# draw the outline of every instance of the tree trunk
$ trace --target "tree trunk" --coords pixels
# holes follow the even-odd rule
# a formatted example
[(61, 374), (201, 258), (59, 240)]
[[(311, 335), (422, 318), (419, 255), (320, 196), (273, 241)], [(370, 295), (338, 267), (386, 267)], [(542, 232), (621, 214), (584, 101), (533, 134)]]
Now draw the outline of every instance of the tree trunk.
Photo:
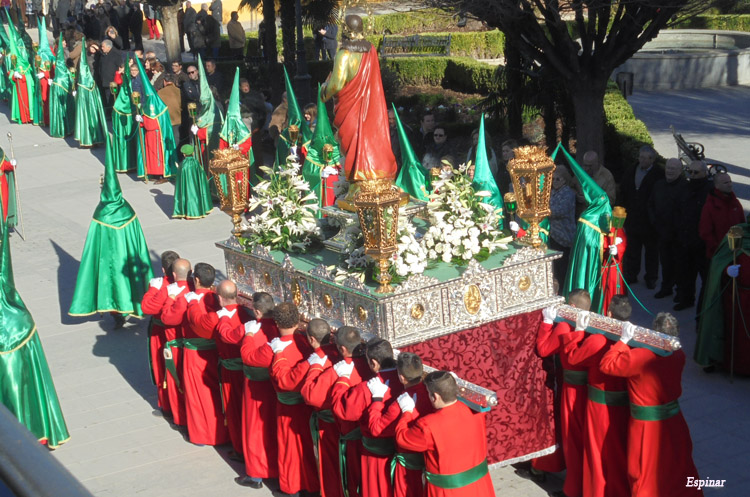
[(567, 86), (571, 96), (575, 115), (577, 145), (576, 146), (576, 158), (581, 161), (585, 152), (590, 151), (596, 151), (601, 161), (605, 162), (604, 149), (604, 115), (603, 100), (606, 89), (607, 79), (602, 77), (602, 81), (583, 81), (579, 80)]
[(523, 94), (524, 90), (523, 85), (523, 77), (521, 71), (521, 54), (509, 36), (505, 38), (505, 49), (504, 53), (505, 59), (506, 82), (508, 94), (507, 113), (509, 133), (512, 138), (518, 139), (522, 137), (523, 133), (523, 106), (524, 102)]
[(276, 19), (275, 6), (273, 1), (268, 0), (263, 2), (264, 35), (263, 44), (265, 60), (274, 67), (277, 62), (278, 54), (276, 44)]
[(292, 75), (295, 71), (295, 45), (296, 37), (295, 32), (296, 24), (295, 20), (296, 16), (294, 0), (281, 0), (280, 7), (281, 24), (283, 48), (283, 52), (284, 64), (288, 72)]
[(170, 63), (174, 61), (181, 61), (181, 49), (179, 28), (177, 18), (177, 11), (181, 8), (181, 4), (177, 4), (173, 6), (167, 6), (161, 7), (161, 11), (163, 32), (163, 39), (165, 43), (167, 62)]

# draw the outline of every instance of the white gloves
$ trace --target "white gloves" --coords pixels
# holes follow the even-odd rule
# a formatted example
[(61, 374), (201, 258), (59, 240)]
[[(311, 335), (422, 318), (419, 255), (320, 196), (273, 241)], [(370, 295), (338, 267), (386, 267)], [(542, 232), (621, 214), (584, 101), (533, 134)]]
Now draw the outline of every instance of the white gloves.
[(22, 75), (17, 71), (16, 70), (13, 74), (13, 78), (16, 79), (22, 79)]
[(317, 353), (313, 353), (308, 357), (307, 361), (311, 367), (315, 365), (320, 365), (321, 367), (324, 366), (324, 365), (327, 360), (327, 354), (322, 357), (320, 357)]
[(141, 115), (137, 114), (134, 117), (136, 122), (140, 122), (139, 123), (143, 122), (143, 117)]
[(232, 318), (236, 312), (236, 309), (230, 311), (225, 308), (223, 308), (216, 313), (218, 318), (220, 319), (223, 317)]
[(616, 245), (613, 245), (609, 246), (609, 255), (612, 256), (617, 256), (618, 254), (618, 248)]
[(738, 265), (732, 265), (728, 266), (727, 271), (727, 275), (733, 278), (737, 278), (739, 276), (739, 272), (741, 265), (737, 264)]
[(580, 311), (577, 316), (575, 326), (575, 331), (584, 331), (588, 326), (590, 319), (590, 313), (586, 311)]
[(231, 147), (235, 150), (239, 150), (240, 149), (239, 144), (235, 144)]
[(415, 403), (412, 397), (411, 397), (404, 391), (397, 399), (398, 404), (401, 409), (402, 413), (410, 412), (415, 409)]
[(189, 303), (193, 301), (197, 301), (200, 302), (200, 301), (205, 294), (198, 294), (194, 292), (190, 292), (185, 295), (185, 300)]
[(618, 245), (622, 243), (623, 241), (621, 237), (616, 237), (615, 240), (615, 245)]
[(367, 382), (367, 386), (371, 393), (373, 398), (378, 398), (382, 399), (389, 388), (388, 385), (384, 384), (379, 377), (375, 376)]
[(167, 286), (167, 291), (169, 296), (171, 297), (175, 297), (179, 295), (186, 287), (180, 287), (176, 282)]
[(157, 278), (152, 278), (149, 283), (149, 286), (153, 288), (160, 289), (162, 288), (164, 278), (163, 277), (159, 277)]
[(77, 93), (77, 91), (73, 90), (72, 92), (72, 96), (75, 97), (76, 97)]
[(254, 335), (261, 329), (261, 324), (254, 320), (253, 320), (246, 322), (244, 325), (245, 331), (245, 335), (255, 336)]
[(518, 223), (514, 221), (510, 221), (509, 226), (510, 230), (514, 233), (517, 233), (520, 229), (520, 227)]
[(556, 307), (552, 306), (548, 306), (542, 310), (543, 318), (543, 322), (547, 324), (553, 324), (557, 316)]
[(636, 326), (629, 322), (624, 322), (622, 326), (621, 337), (620, 341), (624, 343), (624, 344), (628, 344), (630, 340), (632, 340), (635, 334), (635, 330)]
[(40, 72), (36, 74), (37, 78), (41, 80), (42, 79), (46, 76), (45, 75), (43, 72)]
[(47, 81), (49, 85), (53, 84), (53, 79), (51, 78), (47, 78)]
[(198, 126), (194, 124), (195, 125), (192, 125), (190, 129), (191, 131), (194, 135), (197, 135), (199, 130)]
[(11, 166), (14, 168), (16, 167), (17, 163), (16, 159), (11, 159), (10, 162)]
[(321, 174), (321, 178), (325, 179), (331, 176), (335, 176), (339, 174), (339, 170), (335, 167), (327, 166), (322, 169)]
[(290, 345), (292, 344), (292, 341), (283, 341), (277, 337), (272, 340), (272, 341), (268, 343), (274, 353), (275, 354), (282, 351)]
[(333, 366), (336, 373), (338, 377), (350, 377), (351, 374), (354, 368), (354, 362), (348, 363), (344, 360), (341, 360)]

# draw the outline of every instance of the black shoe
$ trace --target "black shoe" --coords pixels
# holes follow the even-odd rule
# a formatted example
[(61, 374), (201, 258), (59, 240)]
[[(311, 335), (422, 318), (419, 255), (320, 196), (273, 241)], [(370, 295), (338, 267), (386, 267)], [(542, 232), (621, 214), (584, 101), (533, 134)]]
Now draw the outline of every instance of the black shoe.
[(679, 302), (673, 307), (673, 310), (678, 311), (679, 311), (693, 307), (694, 305), (693, 303)]
[(711, 374), (709, 373), (713, 373), (716, 371), (716, 367), (715, 365), (711, 365), (703, 368), (704, 373)]
[(624, 278), (625, 281), (629, 286), (634, 284), (638, 282), (638, 280), (637, 276), (630, 277), (626, 276)]
[(647, 289), (651, 290), (655, 288), (656, 286), (656, 280), (648, 280), (647, 279), (646, 284)]
[(255, 480), (248, 476), (244, 476), (240, 477), (237, 477), (234, 479), (237, 484), (242, 486), (249, 487), (255, 489), (262, 489), (263, 485), (262, 481)]
[(675, 295), (673, 299), (673, 302), (676, 303), (679, 301), (679, 294), (677, 293), (675, 293)]
[(520, 467), (515, 469), (515, 474), (520, 477), (524, 479), (530, 480), (538, 483), (546, 481), (546, 474), (543, 472), (536, 472), (532, 469), (524, 467)]
[(244, 458), (239, 454), (233, 450), (230, 450), (227, 457), (231, 460), (239, 462), (244, 462)]
[(670, 289), (662, 289), (654, 295), (654, 298), (659, 299), (666, 297), (672, 294), (672, 290)]
[(127, 320), (127, 318), (123, 315), (119, 313), (115, 313), (117, 314), (113, 314), (113, 319), (114, 317), (115, 324), (114, 328), (115, 330), (123, 328)]

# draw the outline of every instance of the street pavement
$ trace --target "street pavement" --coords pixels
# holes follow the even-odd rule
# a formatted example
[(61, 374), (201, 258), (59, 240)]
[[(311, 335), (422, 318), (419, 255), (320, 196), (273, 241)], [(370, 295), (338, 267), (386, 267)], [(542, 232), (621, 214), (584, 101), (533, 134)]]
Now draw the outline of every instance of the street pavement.
[[(87, 230), (99, 198), (99, 183), (103, 170), (103, 149), (79, 150), (75, 141), (51, 138), (45, 129), (8, 123), (9, 107), (0, 103), (0, 145), (10, 154), (6, 133), (11, 131), (16, 159), (26, 241), (14, 234), (11, 239), (16, 286), (36, 320), (72, 439), (52, 454), (96, 496), (155, 496), (166, 497), (272, 495), (267, 489), (256, 491), (237, 486), (232, 479), (242, 473), (242, 465), (227, 459), (228, 446), (216, 448), (194, 446), (185, 440), (185, 433), (154, 414), (157, 388), (151, 384), (147, 361), (146, 320), (131, 319), (124, 329), (114, 331), (111, 317), (72, 318), (67, 315)], [(726, 488), (705, 491), (707, 495), (748, 496), (750, 477), (746, 464), (750, 456), (750, 380), (736, 377), (732, 384), (724, 373), (706, 374), (689, 359), (684, 372), (681, 406), (692, 432), (695, 461), (701, 477), (726, 480)], [(676, 150), (668, 132), (670, 122), (690, 141), (702, 141), (709, 156), (737, 165), (732, 169), (744, 200), (748, 200), (748, 173), (743, 163), (750, 150), (747, 139), (750, 88), (735, 88), (712, 91), (661, 93), (638, 93), (630, 99), (639, 118), (644, 119), (653, 133), (659, 152), (668, 157)], [(158, 254), (172, 248), (193, 262), (207, 262), (224, 271), (223, 255), (213, 243), (230, 236), (230, 218), (216, 209), (205, 220), (171, 220), (174, 185), (145, 184), (130, 175), (119, 175), (123, 193), (139, 216), (151, 252), (154, 269), (159, 272)], [(491, 472), (499, 496), (546, 496), (546, 490), (514, 475), (510, 467)], [(695, 342), (694, 308), (676, 313), (682, 328), (682, 343), (689, 358)], [(633, 285), (634, 293), (652, 313), (671, 309), (670, 299), (655, 300), (642, 284)], [(635, 303), (634, 322), (647, 326), (653, 318)], [(560, 489), (560, 479), (554, 476), (545, 488)]]

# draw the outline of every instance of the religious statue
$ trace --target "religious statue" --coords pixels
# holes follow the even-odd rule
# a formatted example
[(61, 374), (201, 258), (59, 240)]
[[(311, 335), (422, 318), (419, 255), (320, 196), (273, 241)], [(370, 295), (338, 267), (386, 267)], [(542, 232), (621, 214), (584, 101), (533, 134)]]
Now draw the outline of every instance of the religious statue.
[(321, 88), (322, 100), (327, 101), (335, 96), (334, 116), (334, 124), (337, 128), (342, 154), (346, 156), (345, 167), (346, 178), (350, 183), (371, 180), (394, 180), (397, 172), (397, 164), (391, 149), (388, 118), (377, 51), (369, 42), (364, 39), (362, 19), (356, 15), (347, 15), (344, 24), (342, 44), (334, 59), (334, 66), (331, 74)]

